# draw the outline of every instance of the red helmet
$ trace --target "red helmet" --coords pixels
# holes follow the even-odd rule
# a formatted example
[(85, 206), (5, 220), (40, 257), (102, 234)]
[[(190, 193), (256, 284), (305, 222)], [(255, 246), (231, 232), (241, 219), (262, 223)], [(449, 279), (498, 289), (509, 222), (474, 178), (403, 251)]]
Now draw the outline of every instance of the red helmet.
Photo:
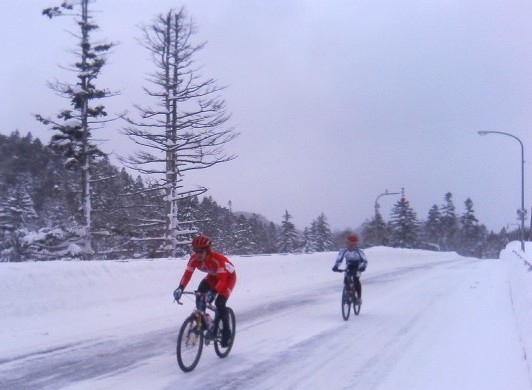
[(199, 249), (210, 250), (211, 243), (211, 239), (208, 237), (204, 235), (198, 235), (193, 239), (192, 243), (192, 247), (194, 250)]
[(348, 243), (351, 243), (356, 244), (358, 241), (358, 237), (354, 234), (350, 234), (347, 238)]

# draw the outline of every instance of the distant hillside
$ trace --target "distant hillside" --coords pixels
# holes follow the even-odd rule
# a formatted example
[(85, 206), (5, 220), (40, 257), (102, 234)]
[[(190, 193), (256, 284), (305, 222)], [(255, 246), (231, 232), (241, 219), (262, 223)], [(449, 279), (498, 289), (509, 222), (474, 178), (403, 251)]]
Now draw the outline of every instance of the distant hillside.
[[(250, 212), (240, 211), (234, 211), (233, 213), (236, 217), (243, 216), (247, 219), (254, 217), (252, 216), (256, 216), (258, 220), (262, 223), (269, 225), (272, 221), (269, 220), (263, 216), (259, 214)], [(280, 225), (274, 222), (274, 225), (278, 226)]]

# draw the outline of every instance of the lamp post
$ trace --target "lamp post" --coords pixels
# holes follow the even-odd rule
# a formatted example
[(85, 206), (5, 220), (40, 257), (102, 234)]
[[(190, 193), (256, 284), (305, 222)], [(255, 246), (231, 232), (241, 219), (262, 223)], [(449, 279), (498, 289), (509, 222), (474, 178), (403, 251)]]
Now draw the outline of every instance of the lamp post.
[[(378, 195), (375, 201), (375, 244), (380, 245), (385, 245), (385, 241), (384, 239), (386, 234), (386, 230), (385, 228), (381, 229), (379, 227), (379, 214), (378, 210), (380, 206), (378, 202), (378, 201), (382, 196), (391, 195), (400, 195), (400, 193), (398, 192), (388, 192), (388, 190), (385, 190), (385, 192)], [(382, 221), (382, 216), (381, 219)]]
[(526, 211), (524, 207), (524, 147), (522, 141), (517, 137), (509, 133), (497, 131), (478, 131), (478, 135), (498, 134), (505, 135), (510, 137), (518, 141), (521, 147), (521, 208), (517, 212), (519, 217), (521, 221), (521, 249), (524, 253), (525, 249), (524, 243), (525, 225), (525, 217)]
[(380, 206), (378, 203), (379, 198), (386, 195), (400, 195), (400, 193), (398, 192), (388, 192), (386, 189), (385, 192), (378, 195), (375, 201), (375, 218), (377, 218), (378, 210)]

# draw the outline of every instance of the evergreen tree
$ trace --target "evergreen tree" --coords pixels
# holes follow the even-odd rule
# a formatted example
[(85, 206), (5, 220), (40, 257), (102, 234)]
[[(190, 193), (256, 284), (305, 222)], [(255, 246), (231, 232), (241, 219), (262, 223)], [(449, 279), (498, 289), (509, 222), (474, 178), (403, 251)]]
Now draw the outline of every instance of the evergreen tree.
[(280, 253), (294, 253), (298, 247), (298, 235), (295, 226), (292, 221), (292, 217), (286, 209), (281, 225), (281, 229), (279, 234), (279, 238), (278, 247)]
[(317, 242), (315, 235), (314, 235), (316, 230), (315, 226), (316, 222), (314, 221), (313, 221), (310, 228), (309, 227), (305, 227), (303, 234), (304, 247), (303, 248), (304, 253), (313, 253), (317, 251), (316, 246), (316, 240)]
[(251, 226), (247, 219), (242, 215), (240, 215), (237, 220), (235, 224), (235, 230), (234, 234), (235, 236), (234, 248), (233, 253), (238, 254), (251, 254), (256, 253), (255, 251), (257, 247), (251, 227)]
[(45, 9), (42, 13), (50, 18), (61, 16), (73, 16), (80, 29), (79, 35), (75, 35), (79, 40), (77, 55), (77, 59), (72, 66), (77, 78), (77, 83), (59, 82), (50, 85), (58, 94), (70, 100), (71, 108), (63, 110), (57, 115), (57, 119), (46, 118), (39, 115), (35, 117), (45, 125), (51, 125), (52, 130), (56, 132), (52, 137), (50, 145), (59, 154), (65, 158), (67, 167), (75, 167), (80, 175), (82, 222), (84, 228), (81, 234), (80, 243), (86, 256), (93, 253), (91, 234), (92, 224), (91, 183), (92, 183), (93, 165), (97, 159), (105, 155), (93, 139), (93, 131), (103, 123), (100, 119), (107, 115), (103, 105), (91, 105), (93, 103), (112, 94), (107, 90), (97, 88), (95, 84), (106, 61), (106, 54), (111, 48), (113, 44), (105, 43), (95, 43), (91, 35), (99, 27), (93, 22), (89, 7), (89, 0), (81, 0), (76, 3), (63, 2), (61, 6)]
[(498, 259), (500, 252), (508, 243), (507, 234), (506, 228), (502, 228), (498, 234), (491, 231), (485, 237), (481, 250), (480, 257), (485, 258)]
[(189, 251), (189, 246), (195, 234), (198, 230), (198, 220), (197, 216), (198, 212), (199, 204), (198, 198), (194, 196), (180, 200), (178, 209), (179, 209), (178, 221), (182, 221), (180, 227), (180, 241), (176, 247), (173, 255), (178, 257), (186, 255)]
[(270, 236), (269, 229), (268, 225), (260, 220), (258, 215), (254, 213), (248, 220), (251, 230), (251, 240), (255, 243), (251, 248), (251, 254), (256, 254), (273, 253), (276, 251), (275, 246), (275, 235)]
[(461, 241), (460, 252), (465, 255), (478, 255), (481, 250), (485, 227), (481, 226), (474, 213), (472, 200), (469, 197), (465, 202), (465, 212), (460, 219), (461, 224), (460, 235)]
[(72, 232), (78, 231), (77, 225), (69, 223), (76, 212), (76, 207), (72, 207), (68, 200), (71, 194), (68, 189), (77, 185), (69, 185), (72, 178), (59, 161), (38, 139), (33, 139), (30, 133), (22, 138), (16, 130), (8, 137), (0, 136), (0, 193), (1, 213), (0, 220), (3, 220), (3, 228), (0, 226), (0, 257), (2, 261), (12, 261), (46, 259), (53, 257), (53, 252), (65, 249), (65, 245), (58, 247), (51, 244), (49, 237), (55, 237), (55, 242), (59, 238), (68, 237), (67, 228)]
[(392, 235), (392, 244), (394, 247), (409, 248), (416, 248), (418, 244), (419, 228), (419, 223), (416, 214), (404, 196), (402, 196), (400, 200), (395, 204), (391, 212), (390, 227)]
[(323, 211), (318, 217), (312, 224), (311, 229), (311, 237), (315, 240), (313, 247), (315, 251), (320, 252), (328, 251), (333, 249), (334, 245), (332, 241), (332, 234), (326, 217)]
[(390, 233), (387, 227), (386, 223), (379, 212), (376, 215), (375, 219), (375, 223), (376, 245), (386, 246), (389, 245), (390, 241)]
[(390, 239), (391, 233), (386, 223), (378, 211), (375, 216), (372, 220), (365, 222), (362, 227), (362, 234), (364, 242), (368, 246), (386, 246), (390, 244)]
[(218, 250), (225, 253), (230, 253), (234, 245), (235, 238), (233, 233), (234, 231), (235, 216), (226, 208), (221, 207), (215, 202), (211, 196), (208, 196), (203, 198), (199, 205), (198, 216), (198, 233), (205, 234), (210, 237)]
[(452, 198), (452, 194), (449, 192), (445, 194), (445, 202), (441, 209), (442, 237), (440, 241), (440, 247), (444, 250), (454, 250), (456, 247), (456, 243), (457, 237), (459, 230), (459, 224), (458, 219), (455, 212), (455, 207)]
[(92, 238), (93, 247), (100, 257), (113, 258), (122, 255), (134, 255), (134, 249), (123, 244), (135, 237), (139, 236), (133, 231), (129, 221), (135, 215), (138, 204), (136, 196), (125, 196), (124, 192), (128, 190), (133, 191), (136, 185), (135, 181), (123, 168), (120, 170), (112, 165), (106, 155), (102, 160), (95, 163), (92, 169), (103, 179), (93, 181), (92, 210), (94, 217)]
[(439, 209), (437, 205), (433, 205), (429, 211), (428, 215), (427, 220), (424, 224), (423, 234), (424, 240), (428, 243), (433, 244), (438, 246), (442, 238), (443, 231), (442, 220), (442, 216)]
[(279, 233), (278, 229), (273, 222), (270, 222), (267, 227), (268, 246), (266, 248), (264, 252), (265, 253), (279, 253), (278, 243), (279, 241)]

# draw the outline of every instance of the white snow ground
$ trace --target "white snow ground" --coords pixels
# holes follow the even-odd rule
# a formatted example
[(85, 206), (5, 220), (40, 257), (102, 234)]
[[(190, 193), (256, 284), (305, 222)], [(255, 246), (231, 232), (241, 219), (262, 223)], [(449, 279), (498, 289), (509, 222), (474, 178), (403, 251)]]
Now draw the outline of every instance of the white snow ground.
[[(532, 258), (532, 245), (524, 255), (516, 243), (510, 243), (499, 260), (483, 260), (461, 257), (456, 254), (379, 247), (366, 250), (370, 265), (363, 275), (364, 302), (360, 316), (343, 321), (340, 310), (341, 274), (330, 272), (337, 252), (300, 255), (233, 257), (239, 280), (229, 302), (237, 317), (237, 337), (231, 354), (225, 359), (217, 358), (211, 346), (205, 348), (198, 367), (192, 373), (183, 373), (175, 361), (175, 341), (180, 325), (193, 308), (193, 302), (185, 300), (183, 307), (174, 303), (171, 295), (187, 263), (182, 259), (76, 262), (0, 263), (0, 389), (286, 389), (471, 390), (532, 390), (532, 274), (522, 261)], [(204, 274), (196, 271), (189, 287), (195, 288)]]

